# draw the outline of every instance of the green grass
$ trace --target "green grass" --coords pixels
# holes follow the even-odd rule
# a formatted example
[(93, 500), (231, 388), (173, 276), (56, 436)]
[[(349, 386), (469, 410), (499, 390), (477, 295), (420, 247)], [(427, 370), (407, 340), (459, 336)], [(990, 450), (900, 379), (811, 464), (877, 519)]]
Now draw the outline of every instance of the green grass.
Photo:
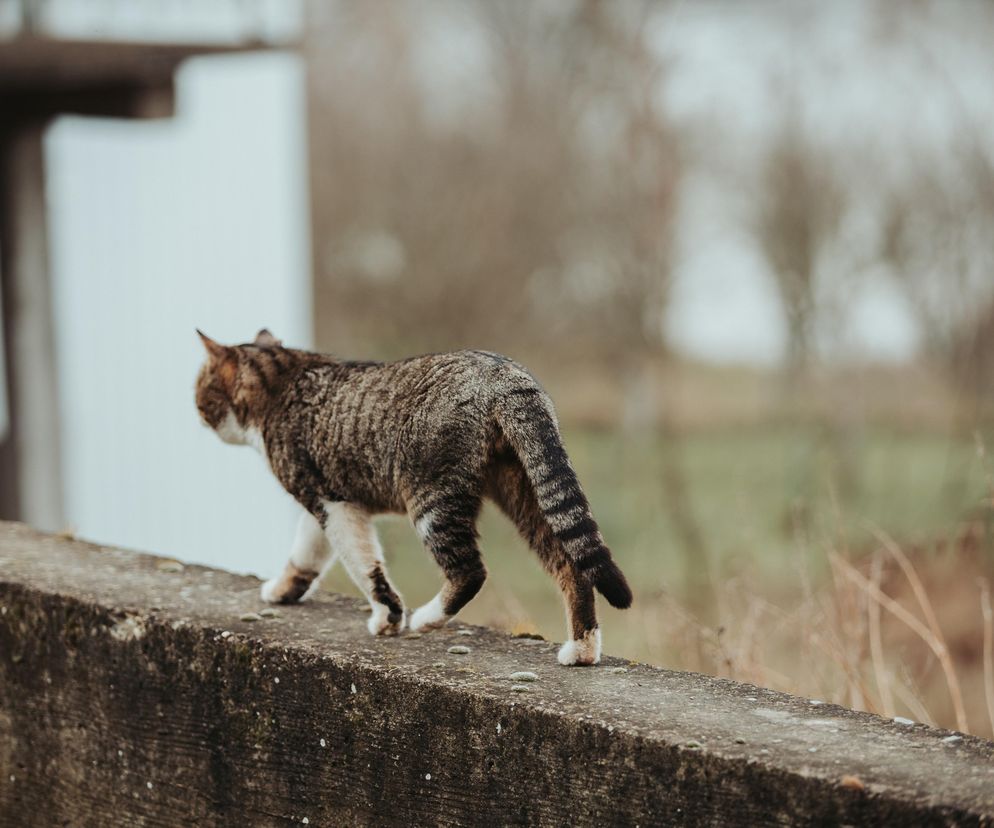
[[(606, 651), (632, 658), (663, 660), (672, 646), (653, 609), (672, 596), (708, 623), (721, 616), (714, 586), (736, 577), (748, 578), (771, 601), (799, 592), (802, 576), (817, 580), (824, 575), (828, 548), (848, 548), (857, 555), (873, 541), (867, 524), (874, 524), (902, 542), (922, 541), (949, 534), (960, 522), (978, 514), (988, 486), (971, 438), (873, 429), (842, 439), (819, 427), (772, 427), (688, 435), (673, 443), (656, 434), (626, 436), (615, 432), (570, 429), (564, 439), (605, 537), (636, 592), (636, 605), (623, 614), (601, 602)], [(488, 505), (481, 522), (481, 545), (491, 578), (460, 618), (468, 622), (531, 627), (559, 641), (565, 629), (559, 592), (507, 521)], [(424, 551), (406, 520), (383, 520), (381, 530), (392, 577), (411, 608), (429, 599), (438, 588), (440, 572)], [(691, 549), (679, 527), (680, 514), (664, 482), (666, 463), (675, 463), (685, 478), (690, 527), (698, 529), (701, 540)], [(331, 589), (354, 591), (338, 569), (329, 579)]]

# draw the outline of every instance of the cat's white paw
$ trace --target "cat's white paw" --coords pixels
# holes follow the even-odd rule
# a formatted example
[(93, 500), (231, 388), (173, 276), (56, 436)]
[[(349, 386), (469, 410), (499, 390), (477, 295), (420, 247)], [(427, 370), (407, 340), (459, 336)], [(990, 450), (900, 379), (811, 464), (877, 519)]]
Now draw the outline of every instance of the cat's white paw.
[(278, 591), (281, 579), (277, 577), (266, 581), (261, 585), (260, 594), (262, 601), (269, 603), (280, 603), (282, 598)]
[(567, 666), (578, 666), (595, 665), (600, 661), (601, 651), (601, 633), (598, 627), (578, 639), (565, 642), (558, 652), (558, 659), (561, 664)]
[(412, 632), (417, 632), (440, 628), (446, 624), (450, 617), (444, 612), (441, 597), (437, 595), (431, 601), (416, 610), (412, 615), (410, 621), (410, 628)]
[[(286, 574), (265, 581), (260, 588), (260, 596), (263, 601), (269, 603), (293, 603), (306, 601), (314, 595), (319, 588), (319, 579), (314, 578), (304, 592), (295, 599), (292, 594), (292, 589), (288, 590)], [(289, 586), (297, 589), (301, 588), (300, 584), (292, 581)]]
[(389, 616), (389, 610), (385, 605), (373, 602), (371, 615), (367, 622), (367, 628), (371, 635), (383, 635), (390, 636), (399, 634), (404, 628), (405, 622), (405, 617), (402, 613), (400, 620), (391, 622)]

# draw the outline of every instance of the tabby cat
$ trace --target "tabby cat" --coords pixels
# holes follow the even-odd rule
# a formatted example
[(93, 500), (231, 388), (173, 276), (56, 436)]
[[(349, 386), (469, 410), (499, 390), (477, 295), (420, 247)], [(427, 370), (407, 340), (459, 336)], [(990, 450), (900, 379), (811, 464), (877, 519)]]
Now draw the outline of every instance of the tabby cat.
[(261, 586), (264, 601), (289, 604), (305, 598), (337, 555), (372, 607), (369, 632), (391, 636), (404, 630), (404, 602), (389, 579), (371, 516), (381, 513), (406, 513), (446, 577), (439, 594), (409, 617), (414, 632), (442, 626), (475, 596), (487, 576), (477, 543), (476, 522), (484, 496), (492, 500), (507, 514), (563, 590), (569, 622), (569, 640), (559, 649), (558, 660), (565, 665), (597, 664), (602, 644), (595, 612), (594, 588), (615, 607), (628, 608), (633, 598), (629, 587), (606, 546), (561, 441), (552, 401), (527, 370), (506, 357), (480, 350), (420, 356), (391, 363), (349, 361), (286, 347), (265, 329), (249, 344), (225, 347), (198, 331), (208, 354), (196, 383), (196, 404), (203, 421), (226, 442), (252, 445), (263, 454), (280, 483), (303, 506), (290, 556), (282, 574)]

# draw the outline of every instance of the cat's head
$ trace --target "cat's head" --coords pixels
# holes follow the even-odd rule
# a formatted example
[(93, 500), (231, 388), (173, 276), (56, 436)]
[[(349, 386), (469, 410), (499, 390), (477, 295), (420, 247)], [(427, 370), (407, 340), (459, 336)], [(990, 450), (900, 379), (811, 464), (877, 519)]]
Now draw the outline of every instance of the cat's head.
[(281, 342), (266, 329), (260, 330), (254, 342), (241, 345), (221, 345), (197, 329), (206, 351), (206, 358), (197, 377), (195, 395), (197, 408), (203, 422), (212, 429), (226, 442), (239, 444), (252, 442), (253, 430), (258, 428), (254, 418), (265, 406), (278, 383), (281, 364), (273, 352), (284, 351)]

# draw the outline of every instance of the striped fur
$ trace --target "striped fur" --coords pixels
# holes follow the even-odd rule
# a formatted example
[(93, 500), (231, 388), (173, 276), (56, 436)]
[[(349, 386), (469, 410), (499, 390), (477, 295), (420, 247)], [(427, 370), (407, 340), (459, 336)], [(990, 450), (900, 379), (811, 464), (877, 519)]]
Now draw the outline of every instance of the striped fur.
[[(196, 401), (203, 421), (228, 442), (256, 444), (284, 488), (303, 506), (373, 606), (372, 632), (397, 632), (403, 625), (403, 604), (390, 582), (369, 517), (381, 513), (406, 513), (446, 577), (439, 595), (412, 616), (412, 628), (438, 627), (459, 611), (481, 589), (487, 575), (478, 546), (476, 523), (484, 496), (493, 500), (510, 518), (563, 590), (569, 621), (569, 640), (559, 655), (562, 663), (597, 663), (601, 650), (594, 603), (595, 588), (615, 607), (629, 607), (632, 593), (606, 546), (562, 442), (552, 402), (527, 370), (505, 357), (479, 350), (427, 355), (391, 363), (353, 362), (285, 347), (264, 330), (252, 344), (224, 347), (201, 334), (208, 356), (197, 380)], [(284, 577), (267, 583), (269, 600), (298, 601), (320, 567), (301, 568), (292, 556)], [(305, 548), (322, 552), (326, 547), (307, 535)]]

